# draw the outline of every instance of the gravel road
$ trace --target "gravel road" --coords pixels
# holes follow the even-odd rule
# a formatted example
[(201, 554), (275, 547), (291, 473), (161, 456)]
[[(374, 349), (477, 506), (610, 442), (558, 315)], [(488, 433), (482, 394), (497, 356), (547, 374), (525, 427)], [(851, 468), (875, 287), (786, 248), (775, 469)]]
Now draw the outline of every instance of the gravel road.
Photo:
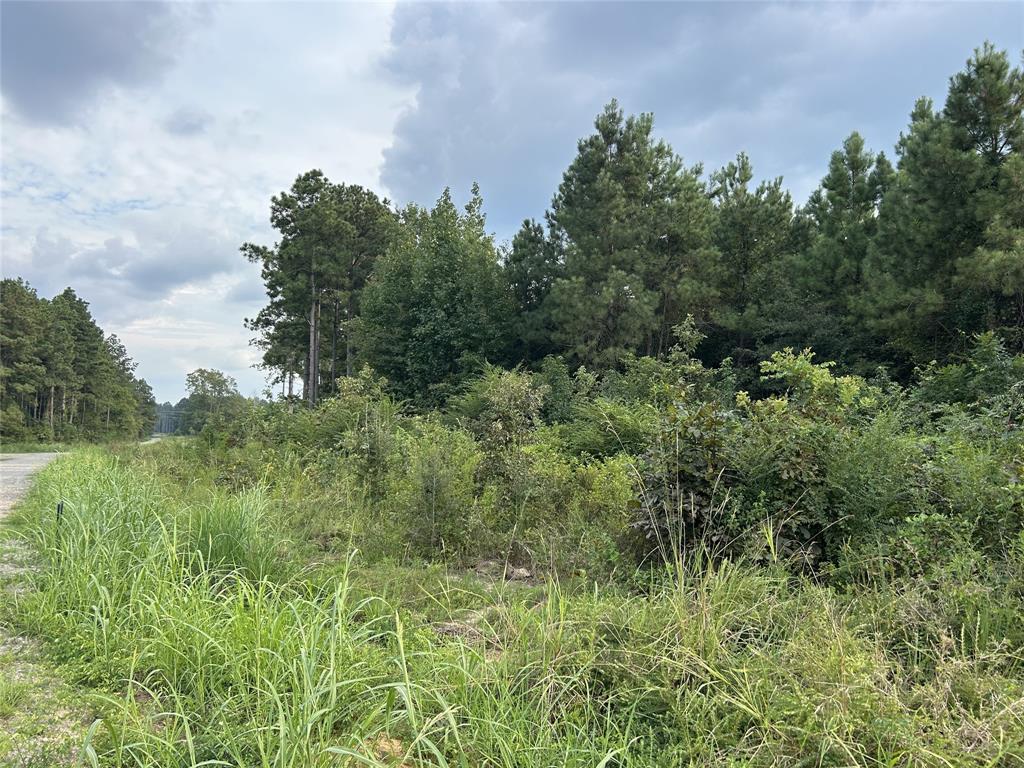
[(4, 517), (29, 488), (32, 475), (59, 455), (56, 453), (25, 453), (21, 454), (0, 454), (0, 520)]

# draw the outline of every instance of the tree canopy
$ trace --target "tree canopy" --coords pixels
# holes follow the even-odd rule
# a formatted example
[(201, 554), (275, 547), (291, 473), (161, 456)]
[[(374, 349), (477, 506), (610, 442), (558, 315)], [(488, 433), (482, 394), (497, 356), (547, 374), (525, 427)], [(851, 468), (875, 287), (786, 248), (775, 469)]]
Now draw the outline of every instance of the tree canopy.
[(399, 233), (379, 263), (364, 293), (360, 337), (365, 360), (394, 383), (400, 392), (410, 396), (436, 396), (459, 381), (463, 374), (489, 359), (500, 359), (506, 350), (511, 301), (491, 236), (486, 233), (480, 191), (474, 186), (472, 199), (460, 213), (447, 188), (430, 211), (411, 204), (401, 213)]
[[(302, 373), (306, 400), (314, 403), (322, 386), (366, 363), (391, 379), (397, 392), (417, 400), (433, 401), (486, 362), (541, 368), (547, 356), (560, 356), (570, 368), (619, 369), (635, 356), (665, 357), (674, 345), (672, 330), (690, 315), (704, 339), (695, 354), (708, 363), (730, 359), (744, 377), (756, 382), (759, 363), (786, 346), (806, 348), (855, 372), (869, 373), (882, 366), (904, 381), (917, 366), (963, 354), (978, 334), (992, 331), (1010, 351), (1024, 350), (1024, 76), (1005, 53), (985, 43), (952, 79), (943, 109), (921, 98), (895, 148), (895, 164), (852, 131), (832, 153), (824, 179), (803, 206), (796, 206), (780, 178), (757, 180), (752, 159), (742, 152), (724, 167), (706, 174), (701, 164), (689, 165), (656, 133), (653, 114), (627, 115), (614, 100), (595, 118), (593, 133), (581, 139), (543, 218), (526, 220), (507, 246), (497, 246), (486, 229), (480, 190), (461, 213), (446, 190), (430, 211), (412, 204), (398, 213), (366, 189), (329, 182), (318, 170), (306, 173), (271, 203), (271, 219), (282, 238), (273, 248), (246, 244), (242, 252), (262, 265), (270, 303), (251, 323), (266, 364), (284, 379)], [(344, 338), (345, 366), (338, 365), (336, 339)]]

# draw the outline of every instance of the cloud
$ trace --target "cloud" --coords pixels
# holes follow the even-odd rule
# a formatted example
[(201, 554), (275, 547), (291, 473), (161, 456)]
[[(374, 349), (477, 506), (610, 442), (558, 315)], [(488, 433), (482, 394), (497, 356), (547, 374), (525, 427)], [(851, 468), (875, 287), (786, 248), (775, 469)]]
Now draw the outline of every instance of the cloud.
[(172, 134), (183, 136), (192, 136), (204, 133), (214, 121), (214, 116), (203, 110), (192, 109), (181, 107), (167, 116), (163, 123), (165, 130)]
[(411, 90), (373, 75), (375, 63), (390, 45), (391, 6), (380, 4), (224, 4), (202, 7), (183, 4), (120, 3), (92, 6), (70, 3), (11, 8), (3, 2), (3, 173), (0, 179), (3, 275), (25, 277), (46, 297), (70, 285), (86, 300), (104, 331), (119, 334), (160, 400), (176, 400), (183, 394), (185, 373), (199, 366), (220, 368), (236, 378), (246, 394), (261, 391), (264, 376), (250, 366), (258, 359), (242, 320), (255, 315), (266, 300), (257, 266), (248, 263), (237, 251), (242, 241), (274, 242), (269, 220), (269, 200), (302, 172), (317, 166), (334, 178), (380, 189), (379, 168), (397, 116), (411, 99)]
[(25, 116), (40, 123), (58, 124), (68, 122), (103, 89), (112, 86), (133, 87), (152, 82), (171, 66), (181, 35), (201, 8), (190, 9), (160, 2), (34, 2), (30, 0), (11, 0), (0, 4), (0, 71), (0, 87), (4, 96)]

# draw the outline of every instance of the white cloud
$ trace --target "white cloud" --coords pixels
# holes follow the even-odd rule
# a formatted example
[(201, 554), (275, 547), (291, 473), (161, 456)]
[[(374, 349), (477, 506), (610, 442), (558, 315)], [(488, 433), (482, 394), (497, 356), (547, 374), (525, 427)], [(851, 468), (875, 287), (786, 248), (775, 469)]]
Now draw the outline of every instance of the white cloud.
[(22, 275), (49, 296), (70, 284), (88, 302), (104, 330), (120, 336), (159, 398), (175, 400), (183, 394), (185, 372), (199, 366), (222, 368), (235, 377), (246, 394), (262, 389), (263, 375), (249, 367), (259, 358), (242, 323), (263, 305), (257, 268), (239, 255), (238, 246), (250, 238), (270, 244), (269, 200), (302, 172), (317, 166), (333, 178), (380, 188), (379, 170), (398, 115), (412, 98), (412, 90), (370, 75), (390, 45), (391, 7), (387, 5), (226, 4), (214, 8), (180, 40), (182, 48), (157, 77), (138, 83), (112, 77), (70, 121), (42, 121), (5, 96), (2, 108), (2, 264), (4, 276)]

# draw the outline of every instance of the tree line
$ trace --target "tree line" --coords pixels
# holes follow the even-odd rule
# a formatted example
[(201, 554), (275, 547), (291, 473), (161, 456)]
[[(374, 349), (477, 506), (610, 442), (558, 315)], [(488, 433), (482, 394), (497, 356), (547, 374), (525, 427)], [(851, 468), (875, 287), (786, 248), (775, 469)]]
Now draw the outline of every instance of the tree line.
[(951, 80), (942, 109), (920, 98), (895, 149), (895, 164), (853, 132), (832, 154), (825, 178), (803, 206), (796, 206), (781, 178), (758, 181), (746, 153), (708, 175), (701, 165), (687, 165), (666, 141), (656, 138), (652, 114), (627, 116), (613, 100), (596, 118), (593, 133), (582, 139), (542, 221), (526, 220), (508, 245), (498, 245), (486, 230), (481, 193), (475, 185), (468, 205), (460, 209), (446, 189), (431, 209), (412, 204), (399, 210), (364, 187), (332, 182), (320, 170), (305, 173), (271, 202), (271, 222), (281, 236), (273, 248), (246, 242), (241, 252), (260, 266), (270, 302), (247, 323), (263, 353), (263, 363), (286, 394), (297, 394), (299, 381), (310, 404), (365, 362), (388, 378), (399, 393), (424, 401), (440, 401), (486, 361), (532, 367), (551, 354), (598, 371), (618, 366), (630, 355), (664, 356), (674, 343), (671, 329), (692, 315), (705, 338), (697, 354), (713, 365), (727, 359), (754, 378), (758, 363), (785, 346), (806, 347), (854, 372), (871, 373), (883, 365), (894, 377), (906, 379), (917, 366), (965, 352), (978, 332), (995, 332), (1012, 351), (1024, 349), (1024, 73), (987, 42)]
[(187, 395), (174, 404), (168, 401), (156, 406), (156, 432), (163, 434), (199, 434), (208, 425), (212, 430), (223, 429), (227, 423), (237, 418), (245, 409), (248, 400), (239, 393), (236, 379), (216, 369), (199, 368), (188, 373), (185, 378)]
[(149, 433), (155, 421), (155, 402), (149, 384), (135, 375), (136, 365), (116, 335), (106, 335), (92, 317), (87, 304), (70, 287), (50, 300), (39, 297), (34, 289), (22, 279), (4, 279), (0, 284), (0, 433), (6, 439), (17, 440), (42, 438), (54, 440), (133, 438)]

